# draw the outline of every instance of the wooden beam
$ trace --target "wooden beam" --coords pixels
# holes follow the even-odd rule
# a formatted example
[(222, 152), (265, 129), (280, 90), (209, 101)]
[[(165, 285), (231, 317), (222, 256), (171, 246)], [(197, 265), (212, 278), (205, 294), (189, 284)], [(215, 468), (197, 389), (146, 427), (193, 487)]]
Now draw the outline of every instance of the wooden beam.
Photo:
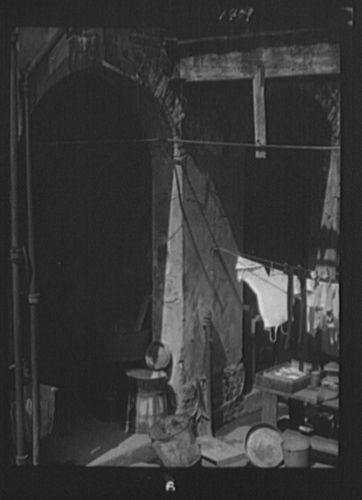
[(221, 54), (212, 53), (180, 58), (180, 78), (190, 82), (244, 79), (249, 79), (254, 77), (257, 68), (261, 65), (265, 67), (265, 77), (269, 78), (331, 74), (340, 74), (339, 45), (335, 43), (318, 43), (318, 44), (275, 47), (260, 47), (247, 51), (237, 51)]
[[(266, 144), (266, 115), (265, 111), (264, 70), (263, 66), (259, 66), (257, 69), (253, 79), (253, 100), (254, 122), (254, 133), (255, 143), (261, 145), (261, 146)], [(257, 159), (266, 159), (266, 151), (262, 149), (258, 149), (254, 152)]]

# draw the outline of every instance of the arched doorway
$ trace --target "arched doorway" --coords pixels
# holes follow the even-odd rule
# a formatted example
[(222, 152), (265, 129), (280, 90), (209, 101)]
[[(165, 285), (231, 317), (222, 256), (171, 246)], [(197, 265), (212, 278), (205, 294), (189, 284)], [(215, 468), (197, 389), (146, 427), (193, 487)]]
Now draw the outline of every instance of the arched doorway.
[[(268, 149), (266, 160), (255, 160), (251, 152), (246, 171), (245, 182), (245, 252), (272, 260), (306, 267), (315, 265), (317, 231), (319, 230), (327, 178), (329, 157), (328, 152), (310, 149), (294, 149)], [(267, 98), (267, 127), (268, 143), (295, 146), (309, 145), (330, 145), (331, 132), (327, 118), (315, 100), (309, 95), (294, 87), (278, 90), (278, 81), (268, 87)]]
[(144, 132), (120, 86), (111, 86), (100, 73), (84, 72), (68, 77), (49, 90), (38, 104), (32, 116), (32, 136), (36, 233), (40, 289), (42, 296), (40, 311), (40, 365), (42, 378), (58, 386), (85, 387), (92, 378), (92, 363), (102, 351), (106, 335), (120, 321), (133, 326), (144, 295), (152, 289), (151, 249), (152, 245), (152, 174), (150, 153), (145, 143), (133, 141), (144, 138)]

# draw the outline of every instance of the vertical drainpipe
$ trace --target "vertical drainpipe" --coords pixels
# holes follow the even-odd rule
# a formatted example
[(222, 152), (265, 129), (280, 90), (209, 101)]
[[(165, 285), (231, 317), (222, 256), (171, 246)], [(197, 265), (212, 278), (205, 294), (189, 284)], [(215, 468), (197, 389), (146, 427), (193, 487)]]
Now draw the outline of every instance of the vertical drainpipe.
[(38, 361), (38, 306), (40, 297), (37, 286), (37, 276), (35, 246), (34, 217), (32, 187), (31, 152), (30, 137), (30, 88), (29, 79), (31, 74), (38, 65), (50, 52), (56, 45), (67, 31), (67, 28), (60, 28), (46, 45), (42, 49), (32, 61), (24, 72), (23, 77), (24, 121), (26, 164), (27, 194), (27, 213), (28, 235), (28, 251), (31, 268), (31, 279), (29, 287), (28, 300), (30, 308), (31, 355), (32, 397), (32, 407), (33, 411), (32, 426), (32, 441), (33, 445), (32, 456), (32, 461), (33, 465), (39, 465), (41, 416), (40, 411), (40, 391)]
[(18, 80), (17, 61), (17, 46), (18, 36), (17, 31), (13, 31), (11, 38), (10, 99), (10, 180), (11, 184), (10, 189), (11, 221), (11, 246), (10, 255), (12, 270), (12, 296), (13, 318), (13, 330), (15, 373), (16, 422), (16, 465), (26, 465), (27, 457), (25, 447), (24, 414), (23, 379), (22, 345), (21, 340), (21, 320), (20, 316), (21, 312), (20, 289), (20, 273), (21, 251), (19, 247), (19, 218), (18, 167), (17, 142), (18, 138), (18, 115), (17, 84)]
[(35, 248), (33, 195), (32, 184), (31, 151), (30, 138), (30, 108), (29, 104), (30, 96), (29, 73), (25, 71), (23, 82), (24, 112), (25, 153), (26, 155), (26, 179), (27, 201), (28, 244), (28, 250), (31, 268), (31, 274), (28, 297), (28, 301), (30, 309), (31, 358), (32, 398), (32, 443), (33, 447), (32, 460), (33, 465), (39, 465), (40, 443), (40, 395), (39, 382), (38, 359), (38, 312), (37, 307), (39, 303), (40, 295), (37, 288), (37, 274)]

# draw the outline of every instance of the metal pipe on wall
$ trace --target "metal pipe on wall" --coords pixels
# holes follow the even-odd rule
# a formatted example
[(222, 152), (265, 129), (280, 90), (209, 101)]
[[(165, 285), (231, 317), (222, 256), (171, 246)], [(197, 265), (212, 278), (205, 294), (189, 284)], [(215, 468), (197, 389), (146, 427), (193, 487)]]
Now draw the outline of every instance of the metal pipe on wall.
[(34, 214), (31, 156), (30, 121), (30, 84), (29, 80), (32, 73), (37, 67), (42, 60), (46, 57), (57, 44), (66, 32), (66, 28), (60, 28), (51, 39), (34, 58), (28, 66), (23, 75), (24, 120), (26, 168), (27, 215), (28, 237), (28, 251), (31, 268), (31, 275), (28, 294), (28, 301), (30, 309), (31, 358), (32, 398), (32, 465), (39, 465), (40, 457), (41, 411), (40, 390), (38, 360), (38, 306), (40, 299), (40, 294), (38, 293), (35, 239)]
[(40, 392), (38, 362), (38, 319), (37, 308), (40, 297), (37, 287), (37, 276), (34, 225), (34, 212), (32, 182), (31, 154), (30, 131), (30, 117), (29, 94), (30, 89), (27, 73), (23, 81), (24, 111), (25, 152), (26, 156), (26, 181), (27, 203), (28, 243), (28, 251), (31, 269), (31, 273), (28, 297), (28, 301), (30, 308), (31, 359), (32, 397), (32, 447), (33, 445), (32, 461), (33, 465), (39, 465), (40, 445)]
[(11, 35), (10, 84), (10, 193), (11, 217), (11, 246), (10, 255), (12, 270), (12, 287), (13, 331), (15, 373), (16, 424), (16, 465), (25, 465), (27, 460), (25, 445), (24, 412), (23, 381), (23, 363), (21, 335), (21, 311), (20, 288), (20, 267), (22, 251), (19, 247), (19, 196), (18, 189), (19, 179), (17, 145), (18, 129), (18, 108), (17, 89), (18, 79), (17, 56), (17, 47), (18, 35), (15, 29)]

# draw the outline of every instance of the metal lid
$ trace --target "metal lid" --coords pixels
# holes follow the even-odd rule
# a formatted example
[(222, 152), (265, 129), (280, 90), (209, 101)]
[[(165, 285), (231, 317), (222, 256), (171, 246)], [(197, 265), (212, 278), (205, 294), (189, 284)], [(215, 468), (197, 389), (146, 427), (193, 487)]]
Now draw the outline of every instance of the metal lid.
[(278, 429), (268, 424), (258, 424), (250, 429), (245, 438), (245, 450), (252, 464), (258, 467), (265, 468), (270, 468), (277, 467), (283, 462), (282, 436)]

